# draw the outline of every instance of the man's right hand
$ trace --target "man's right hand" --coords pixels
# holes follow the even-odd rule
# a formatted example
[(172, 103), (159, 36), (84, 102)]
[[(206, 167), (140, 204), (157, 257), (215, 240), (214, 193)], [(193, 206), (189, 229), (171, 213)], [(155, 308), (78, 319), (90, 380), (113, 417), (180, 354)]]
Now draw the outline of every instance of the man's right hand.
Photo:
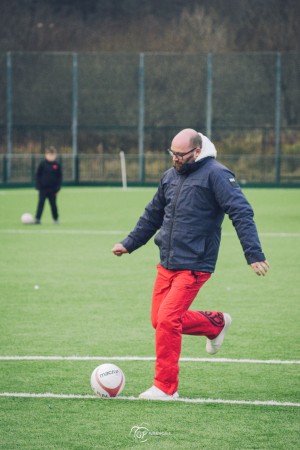
[(117, 256), (122, 256), (122, 254), (127, 253), (129, 252), (127, 250), (121, 243), (117, 243), (117, 245), (116, 243), (112, 249), (112, 252)]

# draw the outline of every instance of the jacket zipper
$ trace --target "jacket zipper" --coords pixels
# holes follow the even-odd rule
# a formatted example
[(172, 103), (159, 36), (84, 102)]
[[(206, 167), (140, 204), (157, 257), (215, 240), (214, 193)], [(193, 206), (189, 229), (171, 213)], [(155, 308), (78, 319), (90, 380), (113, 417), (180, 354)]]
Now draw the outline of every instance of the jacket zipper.
[(182, 176), (182, 179), (181, 179), (176, 192), (174, 204), (172, 210), (171, 219), (172, 217), (172, 222), (170, 230), (168, 248), (167, 267), (168, 269), (169, 264), (169, 260), (171, 245), (172, 236), (174, 223), (174, 219), (176, 207), (179, 195), (183, 184), (186, 178), (186, 176)]

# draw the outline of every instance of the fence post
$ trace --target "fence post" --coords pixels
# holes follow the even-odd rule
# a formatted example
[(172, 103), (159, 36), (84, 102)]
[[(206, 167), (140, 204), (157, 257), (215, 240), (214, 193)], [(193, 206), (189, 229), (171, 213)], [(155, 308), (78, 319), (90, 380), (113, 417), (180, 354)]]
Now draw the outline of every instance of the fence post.
[(77, 154), (75, 157), (75, 165), (74, 182), (77, 184), (79, 184), (80, 178), (80, 162), (79, 157)]
[(7, 159), (6, 155), (3, 155), (3, 174), (2, 172), (3, 183), (6, 183), (7, 181)]
[(138, 129), (138, 137), (139, 159), (139, 182), (143, 185), (145, 178), (145, 173), (144, 150), (144, 117), (145, 113), (144, 92), (145, 88), (144, 83), (144, 53), (140, 53), (139, 58), (139, 106)]
[(126, 163), (125, 155), (124, 151), (120, 151), (120, 156), (121, 170), (122, 186), (123, 190), (126, 190), (127, 188), (127, 180)]
[(77, 53), (73, 53), (72, 76), (72, 153), (73, 181), (78, 182), (78, 163), (77, 159), (78, 151), (77, 139), (78, 129), (78, 57)]
[(12, 144), (12, 57), (11, 52), (7, 52), (6, 57), (6, 116), (6, 155), (7, 157), (5, 161), (6, 169), (6, 179), (9, 179), (11, 175), (11, 166)]
[(207, 100), (206, 121), (206, 134), (208, 138), (211, 138), (212, 128), (212, 78), (213, 70), (212, 65), (213, 61), (213, 57), (211, 53), (208, 53), (207, 58)]
[(281, 55), (278, 51), (276, 61), (276, 79), (275, 102), (275, 182), (280, 185), (281, 173)]

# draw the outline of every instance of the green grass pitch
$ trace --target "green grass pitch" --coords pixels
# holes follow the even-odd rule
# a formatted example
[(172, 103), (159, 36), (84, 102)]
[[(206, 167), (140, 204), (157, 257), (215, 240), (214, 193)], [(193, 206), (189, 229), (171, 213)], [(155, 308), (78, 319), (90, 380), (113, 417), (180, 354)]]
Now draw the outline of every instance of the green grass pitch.
[[(193, 305), (195, 309), (218, 309), (231, 313), (233, 324), (216, 358), (281, 361), (276, 364), (251, 362), (181, 361), (179, 394), (181, 398), (235, 400), (250, 402), (243, 404), (132, 401), (124, 399), (105, 400), (84, 398), (92, 394), (89, 382), (92, 370), (104, 360), (1, 360), (0, 393), (58, 394), (79, 395), (83, 398), (28, 398), (0, 396), (0, 448), (29, 450), (56, 449), (79, 450), (140, 448), (159, 449), (298, 449), (300, 445), (299, 426), (300, 407), (275, 404), (254, 404), (259, 402), (299, 403), (299, 364), (286, 364), (282, 361), (300, 361), (299, 333), (300, 251), (300, 191), (296, 189), (244, 189), (245, 193), (253, 207), (263, 249), (272, 267), (265, 278), (256, 276), (246, 264), (239, 241), (229, 220), (224, 221), (222, 242), (216, 272), (200, 292)], [(0, 292), (1, 356), (101, 356), (121, 367), (126, 375), (126, 384), (122, 397), (134, 397), (152, 385), (154, 361), (111, 361), (112, 356), (154, 356), (154, 333), (150, 324), (151, 293), (158, 260), (158, 250), (152, 241), (134, 253), (118, 258), (111, 254), (111, 248), (129, 232), (155, 192), (155, 188), (131, 188), (125, 191), (118, 188), (63, 188), (58, 197), (61, 225), (52, 224), (48, 203), (45, 208), (41, 226), (25, 226), (20, 223), (21, 213), (36, 211), (37, 193), (31, 189), (0, 190)], [(207, 358), (204, 338), (184, 336), (181, 357)], [(144, 426), (148, 430), (143, 439), (131, 432), (132, 428)]]

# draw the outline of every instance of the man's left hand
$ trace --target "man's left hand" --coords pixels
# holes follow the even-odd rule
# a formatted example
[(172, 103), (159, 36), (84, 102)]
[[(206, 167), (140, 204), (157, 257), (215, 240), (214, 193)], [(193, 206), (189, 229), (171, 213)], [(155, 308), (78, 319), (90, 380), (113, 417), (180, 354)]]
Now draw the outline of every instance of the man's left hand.
[(255, 273), (259, 276), (265, 276), (267, 273), (270, 267), (270, 266), (267, 260), (264, 261), (258, 262), (256, 262), (251, 264), (251, 266)]

